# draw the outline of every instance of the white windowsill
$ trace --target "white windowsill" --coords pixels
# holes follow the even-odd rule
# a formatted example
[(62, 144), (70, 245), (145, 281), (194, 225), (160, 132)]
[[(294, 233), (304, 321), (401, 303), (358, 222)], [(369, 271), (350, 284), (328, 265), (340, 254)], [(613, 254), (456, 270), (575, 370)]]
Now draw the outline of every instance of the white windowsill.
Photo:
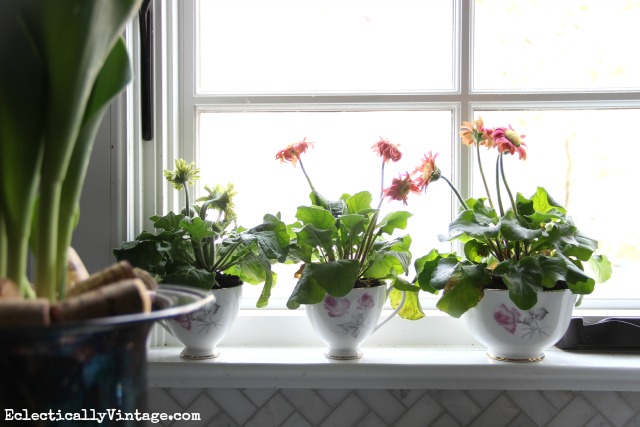
[(355, 361), (330, 361), (323, 356), (324, 350), (320, 347), (220, 347), (220, 358), (203, 361), (187, 361), (178, 357), (182, 347), (149, 348), (148, 382), (151, 388), (244, 388), (407, 389), (566, 390), (602, 391), (640, 391), (640, 356), (636, 354), (604, 354), (569, 352), (553, 349), (547, 351), (545, 361), (525, 364), (490, 361), (482, 348), (475, 346), (432, 346), (428, 347), (362, 347), (364, 357)]

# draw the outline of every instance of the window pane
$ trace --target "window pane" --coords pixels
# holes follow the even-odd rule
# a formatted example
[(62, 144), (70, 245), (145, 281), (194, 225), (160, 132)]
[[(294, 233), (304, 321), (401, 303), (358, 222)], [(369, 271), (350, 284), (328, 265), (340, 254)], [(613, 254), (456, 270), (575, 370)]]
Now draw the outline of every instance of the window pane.
[[(476, 115), (482, 117), (486, 127), (511, 126), (520, 134), (526, 134), (524, 140), (528, 147), (527, 161), (521, 161), (515, 156), (505, 158), (505, 169), (512, 193), (520, 192), (527, 196), (533, 195), (537, 186), (542, 186), (559, 202), (565, 206), (580, 230), (588, 236), (599, 241), (599, 252), (608, 256), (612, 262), (614, 270), (612, 278), (609, 282), (596, 286), (596, 291), (588, 298), (640, 298), (640, 290), (635, 283), (640, 272), (640, 233), (636, 227), (629, 225), (628, 215), (633, 215), (632, 206), (637, 193), (633, 188), (640, 180), (640, 172), (637, 161), (640, 156), (640, 145), (626, 141), (616, 141), (612, 139), (612, 129), (626, 129), (631, 124), (640, 122), (640, 109), (622, 109), (618, 110), (599, 110), (477, 111)], [(489, 182), (494, 183), (495, 150), (481, 150), (482, 161)], [(475, 196), (485, 195), (479, 176), (475, 176)]]
[(631, 52), (629, 46), (636, 46), (638, 41), (637, 24), (640, 20), (640, 3), (636, 0), (499, 0), (476, 0), (474, 22), (474, 89), (479, 90), (524, 90), (549, 89), (602, 90), (608, 88), (632, 88), (640, 86), (640, 56)]
[[(223, 113), (203, 112), (199, 114), (199, 146), (198, 165), (202, 168), (200, 185), (233, 182), (238, 193), (235, 201), (239, 215), (238, 223), (248, 228), (260, 222), (265, 213), (281, 212), (283, 220), (288, 223), (295, 221), (296, 207), (309, 203), (310, 190), (300, 167), (281, 163), (275, 159), (275, 154), (289, 144), (306, 138), (316, 145), (302, 156), (304, 166), (316, 189), (327, 198), (336, 200), (344, 193), (352, 194), (365, 190), (370, 191), (375, 199), (379, 196), (381, 161), (370, 148), (382, 137), (400, 146), (403, 156), (399, 162), (385, 165), (385, 187), (401, 173), (412, 170), (418, 165), (426, 149), (440, 152), (439, 165), (451, 165), (451, 111), (378, 111), (373, 112), (331, 112)], [(451, 195), (445, 185), (430, 187), (427, 195), (412, 195), (406, 207), (400, 202), (382, 202), (383, 213), (393, 210), (409, 210), (415, 215), (410, 218), (408, 232), (413, 239), (412, 250), (415, 256), (425, 255), (431, 248), (449, 249), (449, 245), (438, 242), (437, 235), (445, 230), (451, 215)], [(278, 281), (270, 307), (278, 306), (277, 298), (286, 300), (295, 283), (292, 270), (277, 264)], [(258, 287), (248, 286), (244, 291), (257, 297)]]
[(242, 93), (247, 92), (334, 92), (440, 90), (453, 88), (453, 0), (355, 0), (337, 1), (315, 0), (199, 0), (198, 90), (202, 92)]

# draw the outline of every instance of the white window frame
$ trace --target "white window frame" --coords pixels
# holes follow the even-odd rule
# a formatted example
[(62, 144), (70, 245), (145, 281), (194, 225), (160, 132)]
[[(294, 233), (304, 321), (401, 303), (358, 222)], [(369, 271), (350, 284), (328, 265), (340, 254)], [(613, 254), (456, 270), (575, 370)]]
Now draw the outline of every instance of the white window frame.
[[(139, 82), (135, 82), (128, 90), (130, 100), (127, 106), (128, 139), (127, 162), (127, 239), (131, 239), (150, 224), (146, 218), (160, 211), (175, 209), (179, 201), (162, 176), (162, 170), (172, 168), (174, 159), (180, 157), (190, 160), (197, 159), (196, 120), (199, 109), (220, 112), (255, 111), (360, 111), (364, 109), (421, 110), (451, 109), (453, 129), (457, 129), (462, 120), (468, 120), (477, 109), (497, 109), (501, 110), (529, 108), (570, 109), (589, 107), (624, 108), (640, 108), (640, 92), (555, 92), (551, 93), (517, 92), (501, 94), (497, 102), (495, 94), (471, 89), (471, 45), (473, 2), (457, 0), (454, 17), (460, 32), (454, 36), (455, 48), (462, 52), (454, 66), (454, 90), (415, 94), (341, 94), (259, 95), (239, 94), (204, 95), (196, 93), (195, 67), (189, 68), (195, 59), (196, 0), (155, 0), (154, 8), (155, 28), (155, 137), (153, 141), (142, 141), (140, 135), (139, 114)], [(304, 310), (289, 311), (265, 308), (258, 310), (243, 310), (236, 330), (238, 338), (232, 339), (230, 345), (305, 343), (307, 339), (299, 336), (299, 328), (291, 327), (293, 320), (304, 316)], [(405, 320), (395, 319), (386, 326), (387, 331), (375, 343), (389, 345), (407, 340), (398, 336), (410, 329), (419, 333), (420, 328), (430, 328), (428, 323), (436, 318), (439, 330), (458, 330), (457, 321), (440, 312), (431, 305), (424, 308), (428, 317), (408, 326)], [(640, 299), (612, 300), (589, 300), (573, 314), (593, 318), (627, 315), (640, 308)], [(465, 196), (471, 189), (472, 150), (462, 150), (458, 135), (454, 131), (453, 158), (461, 160), (458, 174), (452, 178)], [(411, 339), (412, 345), (461, 343), (457, 340), (466, 340), (467, 335), (454, 333), (449, 338), (417, 333)], [(133, 21), (129, 45), (134, 57), (134, 64), (138, 64), (138, 25)], [(292, 334), (282, 334), (282, 328), (289, 328)], [(256, 321), (262, 322), (259, 330), (253, 327)]]

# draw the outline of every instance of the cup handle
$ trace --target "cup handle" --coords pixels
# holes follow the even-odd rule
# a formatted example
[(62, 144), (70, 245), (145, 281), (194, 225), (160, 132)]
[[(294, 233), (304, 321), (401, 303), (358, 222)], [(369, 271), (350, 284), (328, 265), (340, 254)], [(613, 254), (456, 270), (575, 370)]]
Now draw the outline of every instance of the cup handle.
[[(404, 304), (406, 299), (406, 292), (401, 290), (402, 294), (402, 298), (400, 302), (393, 312), (389, 315), (383, 320), (375, 327), (374, 332), (376, 331), (385, 324), (400, 311)], [(387, 292), (387, 298), (390, 293), (392, 288), (390, 287)]]

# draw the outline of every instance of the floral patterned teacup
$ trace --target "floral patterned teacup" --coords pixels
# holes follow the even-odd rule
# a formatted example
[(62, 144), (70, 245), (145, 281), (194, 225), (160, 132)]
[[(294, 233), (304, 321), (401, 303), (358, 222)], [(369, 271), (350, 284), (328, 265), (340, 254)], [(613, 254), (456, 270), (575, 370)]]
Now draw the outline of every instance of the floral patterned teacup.
[(160, 323), (165, 329), (185, 346), (180, 355), (182, 358), (199, 360), (218, 357), (219, 353), (216, 347), (224, 338), (233, 324), (239, 312), (243, 285), (235, 287), (211, 290), (215, 297), (213, 302), (200, 309), (188, 314), (165, 320), (166, 326)]
[(363, 343), (377, 330), (394, 316), (401, 308), (404, 302), (404, 293), (402, 301), (396, 309), (382, 321), (378, 323), (383, 307), (388, 295), (386, 285), (368, 288), (356, 288), (343, 297), (334, 297), (327, 294), (321, 303), (306, 305), (306, 312), (312, 326), (320, 338), (327, 345), (328, 350), (325, 356), (331, 359), (345, 360), (361, 358), (362, 354), (359, 350), (359, 346)]
[(488, 348), (488, 356), (496, 360), (525, 362), (542, 360), (544, 356), (543, 350), (556, 344), (565, 333), (569, 325), (576, 297), (570, 290), (542, 292), (538, 293), (538, 303), (528, 310), (521, 310), (509, 299), (508, 291), (500, 290), (485, 290), (484, 295), (479, 304), (463, 315), (467, 328), (476, 340)]

